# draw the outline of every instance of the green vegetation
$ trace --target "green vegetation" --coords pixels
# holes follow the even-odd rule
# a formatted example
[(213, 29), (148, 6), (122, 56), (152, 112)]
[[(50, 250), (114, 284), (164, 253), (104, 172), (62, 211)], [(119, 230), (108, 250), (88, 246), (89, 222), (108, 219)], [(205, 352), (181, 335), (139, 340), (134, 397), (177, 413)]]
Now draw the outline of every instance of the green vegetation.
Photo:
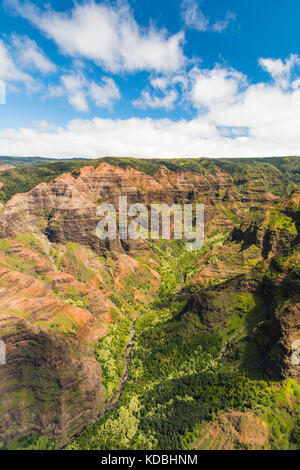
[(5, 240), (0, 240), (0, 251), (7, 252), (5, 251), (9, 251), (10, 247), (10, 245), (9, 241), (4, 239)]
[(122, 376), (123, 376), (125, 365), (125, 349), (128, 343), (130, 335), (130, 327), (131, 323), (130, 320), (126, 320), (113, 325), (110, 333), (100, 340), (99, 344), (95, 345), (95, 355), (102, 367), (103, 374), (102, 379), (107, 395), (107, 399), (108, 401), (117, 390)]
[(80, 327), (80, 324), (73, 319), (59, 312), (51, 321), (37, 321), (35, 324), (52, 330), (57, 333), (72, 337), (77, 335), (76, 334)]
[[(246, 411), (253, 410), (260, 416), (267, 420), (271, 430), (271, 446), (277, 448), (281, 435), (277, 433), (278, 419), (285, 425), (282, 430), (288, 436), (291, 429), (295, 427), (296, 415), (287, 422), (286, 401), (280, 399), (282, 392), (280, 385), (260, 380), (252, 380), (240, 372), (222, 372), (221, 365), (217, 364), (216, 357), (220, 349), (220, 337), (215, 333), (197, 334), (198, 322), (196, 316), (176, 319), (177, 306), (173, 305), (174, 311), (170, 308), (143, 316), (137, 322), (137, 340), (134, 348), (129, 380), (118, 406), (107, 416), (85, 430), (68, 449), (177, 449), (184, 448), (188, 435), (190, 440), (197, 435), (196, 431), (199, 424), (208, 422), (223, 412), (234, 410)], [(295, 393), (300, 394), (299, 389), (292, 381)], [(289, 445), (288, 439), (282, 443), (287, 449)], [(296, 406), (300, 408), (298, 404), (291, 409), (294, 414)], [(275, 412), (273, 403), (278, 403)]]
[(32, 250), (37, 252), (43, 254), (45, 253), (41, 243), (36, 237), (33, 233), (27, 232), (28, 233), (17, 234), (16, 236), (16, 240), (20, 242)]
[(2, 240), (0, 247), (0, 253), (5, 251), (5, 255), (0, 261), (0, 265), (14, 271), (20, 272), (24, 274), (29, 275), (35, 278), (40, 280), (47, 281), (47, 278), (36, 270), (36, 261), (33, 259), (27, 259), (29, 260), (22, 259), (16, 254), (10, 254), (10, 243), (6, 240)]
[(9, 443), (4, 444), (0, 449), (1, 450), (54, 450), (57, 446), (57, 441), (51, 440), (44, 436), (36, 437), (31, 435), (29, 436), (25, 436), (17, 440), (14, 440)]
[[(68, 171), (72, 171), (78, 168), (86, 165), (89, 161), (79, 160), (69, 160), (60, 162), (56, 162), (52, 160), (39, 159), (38, 161), (33, 161), (31, 165), (25, 166), (21, 166), (2, 172), (1, 171), (0, 180), (4, 185), (0, 190), (0, 201), (7, 202), (14, 194), (27, 192), (42, 182), (49, 182), (59, 176), (63, 173)], [(0, 158), (0, 164), (2, 163)]]
[(16, 168), (1, 172), (0, 181), (5, 184), (0, 190), (0, 201), (6, 202), (15, 194), (29, 191), (39, 183), (51, 181), (65, 172), (72, 172), (76, 179), (79, 175), (79, 169), (84, 166), (89, 165), (97, 166), (104, 161), (109, 164), (123, 168), (134, 168), (149, 175), (154, 176), (162, 165), (173, 171), (188, 171), (202, 175), (206, 172), (213, 174), (218, 170), (227, 171), (236, 181), (237, 187), (242, 187), (248, 180), (263, 185), (277, 196), (287, 195), (300, 184), (300, 157), (270, 158), (228, 159), (211, 159), (207, 158), (191, 159), (144, 159), (109, 157), (91, 160), (85, 159), (72, 159), (61, 161), (53, 159), (33, 158), (18, 158), (0, 157), (0, 164), (12, 163)]
[(280, 212), (272, 209), (270, 219), (269, 226), (271, 229), (275, 229), (284, 230), (289, 232), (294, 235), (297, 235), (297, 229), (295, 224), (291, 217), (289, 217)]
[[(160, 272), (163, 277), (159, 296), (160, 302), (153, 304), (154, 310), (139, 317), (136, 322), (136, 337), (133, 350), (129, 378), (119, 403), (110, 413), (88, 428), (67, 448), (72, 449), (171, 449), (190, 448), (190, 444), (198, 437), (199, 431), (221, 414), (232, 410), (252, 411), (267, 422), (270, 430), (270, 448), (293, 448), (298, 437), (297, 421), (300, 410), (300, 390), (292, 379), (285, 383), (268, 381), (248, 375), (248, 366), (237, 360), (234, 367), (227, 367), (235, 362), (229, 357), (224, 361), (219, 361), (221, 347), (234, 335), (245, 330), (245, 336), (256, 324), (262, 305), (261, 297), (248, 293), (236, 293), (229, 306), (232, 312), (222, 327), (213, 331), (208, 331), (201, 322), (198, 315), (184, 310), (186, 294), (189, 290), (187, 279), (194, 277), (191, 258), (185, 265), (185, 257), (190, 255), (180, 249), (179, 243), (175, 242), (168, 246), (157, 246), (156, 251), (162, 259)], [(207, 448), (213, 443), (207, 442), (202, 445)], [(111, 334), (109, 345), (114, 338)]]
[[(127, 347), (133, 320), (136, 332), (128, 379), (118, 404), (105, 416), (82, 432), (68, 448), (75, 449), (183, 449), (192, 447), (201, 434), (204, 439), (200, 448), (217, 447), (226, 436), (221, 434), (215, 442), (209, 435), (205, 438), (206, 426), (227, 411), (251, 411), (266, 422), (270, 435), (267, 446), (273, 449), (297, 449), (300, 444), (300, 389), (293, 380), (271, 381), (266, 379), (260, 366), (262, 359), (259, 328), (267, 328), (271, 314), (280, 316), (283, 309), (300, 301), (300, 268), (298, 260), (297, 219), (292, 211), (286, 213), (277, 202), (267, 213), (260, 207), (244, 209), (244, 228), (238, 210), (226, 200), (226, 191), (218, 190), (215, 211), (231, 220), (243, 239), (233, 241), (227, 231), (210, 233), (203, 248), (198, 251), (186, 251), (182, 241), (149, 242), (148, 246), (132, 260), (131, 271), (125, 269), (113, 252), (105, 251), (97, 255), (90, 249), (75, 243), (52, 245), (49, 254), (58, 269), (74, 274), (77, 280), (108, 292), (116, 307), (111, 309), (112, 324), (109, 333), (95, 345), (95, 356), (102, 367), (107, 403), (118, 389), (124, 373)], [(62, 162), (32, 161), (32, 166), (20, 167), (0, 173), (0, 180), (5, 184), (0, 190), (0, 200), (4, 202), (18, 192), (28, 191), (38, 183), (52, 180), (66, 171), (71, 171), (74, 178), (79, 178), (81, 167), (88, 164), (96, 166), (102, 161), (125, 168), (135, 168), (154, 177), (162, 164), (173, 171), (190, 171), (201, 175), (225, 170), (233, 177), (237, 201), (250, 192), (252, 183), (278, 196), (288, 194), (300, 181), (300, 159), (295, 157), (279, 159), (219, 159), (139, 160), (128, 158), (107, 158), (90, 161), (72, 160)], [(36, 270), (36, 262), (23, 260), (10, 252), (10, 241), (0, 240), (1, 265), (46, 281)], [(33, 376), (34, 385), (44, 406), (50, 406), (59, 393), (58, 382), (35, 377), (32, 370), (24, 368), (20, 373), (20, 379)], [(81, 326), (58, 310), (54, 319), (36, 324), (73, 338)], [(66, 304), (88, 309), (90, 296), (73, 287), (63, 292), (53, 292)], [(58, 444), (45, 438), (29, 436), (2, 448), (51, 449)], [(45, 248), (32, 233), (18, 235), (17, 239), (36, 252), (45, 254)], [(34, 407), (36, 398), (30, 387), (12, 394), (11, 399)], [(72, 406), (81, 398), (76, 387), (70, 391)], [(202, 278), (198, 281), (200, 271), (207, 267), (209, 282)], [(155, 262), (159, 264), (161, 283), (153, 270)], [(10, 309), (15, 314), (26, 319), (27, 312)], [(266, 246), (269, 241), (264, 231), (271, 232), (272, 246)], [(271, 299), (270, 304), (266, 315), (266, 297)], [(262, 252), (265, 248), (270, 257), (263, 259)], [(59, 219), (54, 219), (51, 227), (59, 226)], [(1, 335), (6, 336), (12, 331), (3, 331)], [(33, 357), (30, 349), (27, 357)]]

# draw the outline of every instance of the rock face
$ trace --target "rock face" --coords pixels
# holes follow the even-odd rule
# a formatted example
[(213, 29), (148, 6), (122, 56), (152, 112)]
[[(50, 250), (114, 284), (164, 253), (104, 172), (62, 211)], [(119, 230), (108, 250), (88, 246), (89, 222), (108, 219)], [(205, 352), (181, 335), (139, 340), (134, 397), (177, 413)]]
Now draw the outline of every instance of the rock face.
[(119, 241), (102, 242), (96, 237), (95, 228), (97, 224), (96, 210), (100, 203), (106, 202), (118, 206), (119, 196), (127, 196), (129, 205), (136, 202), (149, 204), (162, 202), (166, 204), (200, 202), (205, 203), (206, 230), (211, 231), (217, 227), (223, 230), (233, 228), (232, 218), (228, 213), (228, 202), (234, 198), (234, 206), (238, 214), (248, 209), (249, 203), (260, 206), (270, 204), (271, 195), (261, 187), (242, 181), (243, 191), (240, 195), (234, 189), (236, 182), (227, 172), (216, 168), (213, 175), (205, 170), (203, 175), (187, 172), (173, 172), (162, 166), (153, 177), (131, 168), (123, 169), (102, 162), (97, 168), (91, 167), (84, 167), (76, 174), (67, 173), (57, 178), (51, 183), (42, 183), (25, 194), (17, 194), (7, 203), (0, 221), (0, 236), (4, 238), (11, 237), (23, 230), (29, 230), (33, 232), (43, 231), (51, 242), (58, 243), (75, 242), (89, 246), (100, 253), (106, 247), (110, 250), (122, 251), (122, 247)]
[(6, 345), (6, 364), (0, 368), (1, 406), (0, 441), (4, 442), (17, 437), (42, 432), (51, 438), (64, 440), (84, 427), (86, 423), (92, 421), (98, 416), (104, 405), (104, 395), (101, 382), (101, 368), (93, 356), (93, 349), (81, 346), (74, 342), (68, 341), (50, 331), (34, 326), (24, 319), (18, 318), (13, 314), (0, 310), (0, 331)]
[[(291, 377), (299, 381), (300, 375), (298, 358), (299, 354), (300, 294), (299, 216), (299, 192), (295, 192), (291, 197), (273, 208), (267, 208), (258, 222), (247, 222), (245, 218), (244, 225), (233, 230), (226, 243), (212, 254), (217, 261), (205, 266), (206, 255), (200, 260), (204, 266), (197, 274), (195, 281), (203, 283), (203, 288), (190, 296), (184, 311), (191, 311), (198, 314), (204, 327), (212, 330), (216, 328), (227, 329), (239, 317), (246, 325), (239, 332), (250, 331), (246, 340), (250, 342), (248, 349), (255, 348), (260, 357), (257, 361), (265, 375), (273, 380)], [(256, 318), (259, 325), (251, 331), (250, 325)], [(211, 279), (219, 280), (218, 285), (209, 286)], [(236, 356), (238, 347), (235, 343), (234, 348)], [(249, 316), (250, 305), (253, 313)], [(232, 338), (239, 337), (236, 333)]]
[[(7, 204), (0, 222), (0, 234), (2, 238), (11, 237), (22, 230), (36, 231), (38, 226), (42, 226), (50, 241), (65, 243), (69, 241), (91, 246), (95, 250), (102, 251), (105, 245), (96, 237), (95, 228), (97, 224), (96, 209), (100, 203), (107, 202), (118, 206), (120, 195), (128, 197), (128, 203), (143, 202), (147, 204), (163, 202), (169, 204), (183, 202), (196, 201), (205, 194), (208, 206), (207, 214), (207, 222), (213, 219), (216, 214), (213, 204), (216, 192), (221, 188), (226, 189), (233, 183), (228, 173), (218, 172), (215, 176), (209, 175), (195, 175), (191, 173), (173, 173), (163, 168), (154, 178), (133, 169), (121, 169), (102, 162), (97, 168), (91, 167), (82, 168), (77, 178), (68, 173), (56, 179), (50, 184), (42, 183), (28, 193), (15, 195)], [(120, 251), (121, 247), (119, 243), (110, 242), (109, 248)], [(230, 219), (226, 218), (223, 223), (231, 228), (232, 224)]]
[[(67, 286), (93, 294), (93, 290), (75, 280), (72, 276), (61, 273), (57, 282), (58, 272), (53, 272), (48, 262), (24, 246), (11, 240), (0, 252), (0, 336), (6, 347), (6, 364), (0, 367), (0, 411), (1, 415), (0, 442), (26, 435), (40, 432), (42, 428), (48, 437), (63, 440), (82, 429), (86, 424), (96, 418), (104, 406), (105, 395), (101, 381), (101, 366), (94, 358), (93, 346), (85, 346), (87, 341), (96, 342), (108, 329), (97, 320), (106, 312), (105, 298), (97, 305), (97, 298), (102, 294), (95, 289), (95, 300), (89, 310), (70, 305), (54, 295), (49, 287), (56, 287), (58, 292)], [(11, 262), (17, 253), (19, 262), (26, 260), (35, 269), (31, 276), (3, 266), (8, 262)], [(33, 274), (42, 278), (34, 278)]]
[[(1, 210), (0, 223), (0, 339), (6, 343), (7, 363), (0, 367), (0, 443), (29, 434), (42, 434), (64, 441), (96, 418), (104, 407), (105, 395), (102, 384), (102, 371), (93, 354), (94, 344), (109, 331), (110, 324), (115, 318), (136, 317), (136, 305), (149, 303), (154, 298), (160, 283), (159, 260), (151, 246), (142, 240), (99, 240), (95, 231), (99, 219), (95, 213), (100, 203), (118, 204), (120, 195), (128, 197), (128, 203), (205, 203), (206, 236), (225, 232), (230, 234), (227, 242), (214, 251), (199, 255), (199, 268), (194, 279), (195, 286), (202, 287), (188, 298), (186, 310), (197, 311), (205, 328), (212, 329), (229, 321), (235, 308), (243, 315), (256, 294), (267, 303), (273, 289), (289, 289), (287, 295), (291, 302), (282, 306), (279, 297), (268, 307), (268, 319), (253, 334), (253, 340), (266, 355), (265, 366), (271, 375), (299, 376), (298, 367), (291, 364), (292, 346), (296, 340), (299, 321), (298, 273), (291, 254), (275, 280), (268, 277), (273, 259), (299, 242), (299, 200), (296, 192), (291, 200), (280, 202), (266, 190), (261, 182), (243, 177), (235, 180), (227, 171), (217, 168), (212, 172), (204, 170), (202, 175), (187, 171), (171, 171), (163, 165), (151, 176), (131, 168), (124, 169), (102, 162), (98, 167), (88, 166), (72, 173), (66, 173), (49, 183), (41, 183), (27, 193), (14, 195)], [(251, 220), (249, 205), (260, 209), (264, 213), (262, 220)]]
[(291, 377), (300, 382), (300, 371), (298, 358), (300, 350), (299, 338), (300, 310), (300, 258), (299, 253), (295, 253), (287, 258), (285, 264), (280, 267), (280, 271), (277, 276), (271, 279), (264, 280), (263, 286), (266, 300), (269, 300), (269, 306), (268, 315), (269, 321), (258, 330), (257, 335), (257, 340), (265, 354), (265, 358), (263, 366), (266, 375), (270, 377), (277, 377), (284, 378)]

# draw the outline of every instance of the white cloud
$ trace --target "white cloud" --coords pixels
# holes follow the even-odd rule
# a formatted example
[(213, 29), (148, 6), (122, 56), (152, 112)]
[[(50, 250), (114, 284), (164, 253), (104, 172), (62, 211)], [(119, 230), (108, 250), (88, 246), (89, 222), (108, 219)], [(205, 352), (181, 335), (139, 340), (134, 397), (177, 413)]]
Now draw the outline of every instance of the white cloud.
[[(236, 70), (216, 66), (211, 70), (193, 69), (188, 77), (181, 80), (181, 76), (163, 77), (170, 81), (151, 79), (153, 90), (166, 95), (171, 90), (174, 83), (183, 83), (186, 88), (185, 96), (200, 113), (196, 119), (175, 121), (167, 119), (141, 119), (135, 118), (123, 120), (100, 119), (71, 121), (66, 128), (48, 128), (46, 124), (30, 129), (8, 129), (0, 132), (0, 146), (2, 154), (13, 155), (78, 156), (94, 157), (108, 155), (156, 157), (251, 156), (300, 155), (300, 89), (299, 85), (300, 75), (295, 71), (289, 75), (284, 68), (284, 74), (289, 77), (288, 87), (279, 86), (277, 82), (252, 84), (247, 82), (246, 77)], [(78, 83), (74, 77), (63, 80), (65, 89), (76, 90)], [(281, 63), (276, 63), (276, 73), (272, 63), (267, 62), (269, 70), (277, 77), (282, 71)], [(282, 62), (284, 67), (289, 63), (288, 59)], [(152, 102), (155, 95), (149, 95), (149, 101)], [(265, 66), (266, 62), (260, 59), (259, 64)], [(101, 94), (100, 105), (105, 101)], [(85, 100), (89, 89), (85, 89)], [(109, 83), (104, 81), (104, 87)]]
[(102, 79), (103, 85), (99, 85), (93, 82), (91, 84), (89, 90), (89, 95), (91, 98), (99, 108), (105, 108), (103, 107), (111, 108), (112, 104), (114, 100), (119, 100), (121, 97), (119, 89), (113, 79), (109, 77), (105, 77)]
[(208, 150), (208, 146), (204, 143), (207, 138), (218, 134), (213, 126), (199, 120), (189, 122), (185, 121), (173, 122), (169, 120), (140, 119), (134, 118), (126, 120), (96, 119), (90, 120), (74, 120), (64, 129), (58, 128), (56, 132), (40, 132), (35, 129), (10, 129), (0, 132), (0, 140), (1, 150), (4, 154), (25, 155), (23, 154), (66, 157), (71, 156), (81, 156), (94, 157), (102, 155), (165, 156), (194, 156)]
[(0, 38), (0, 79), (5, 81), (22, 82), (31, 82), (31, 77), (19, 70), (18, 70), (5, 45), (3, 41)]
[[(295, 104), (289, 112), (288, 108), (293, 100), (287, 100), (285, 104), (284, 119), (272, 118), (270, 112), (269, 119), (263, 119), (258, 123), (253, 124), (247, 136), (243, 136), (241, 132), (235, 132), (236, 124), (242, 125), (241, 121), (236, 122), (233, 109), (227, 120), (225, 115), (215, 116), (215, 124), (212, 116), (202, 117), (189, 121), (183, 120), (175, 122), (168, 120), (160, 120), (131, 118), (127, 120), (96, 119), (90, 120), (74, 120), (65, 129), (59, 128), (49, 131), (39, 131), (35, 129), (8, 129), (0, 132), (0, 140), (1, 152), (6, 155), (39, 155), (57, 157), (68, 157), (72, 156), (87, 157), (107, 156), (108, 155), (146, 157), (196, 157), (205, 156), (218, 157), (231, 156), (236, 157), (257, 156), (300, 155), (300, 145), (299, 130), (300, 120), (295, 113)], [(227, 134), (216, 125), (217, 121), (225, 127), (233, 126), (232, 132)], [(251, 115), (244, 119), (243, 124), (253, 123)], [(299, 110), (300, 97), (296, 99)], [(259, 114), (264, 106), (257, 110)]]
[(169, 35), (166, 30), (159, 30), (151, 25), (147, 28), (138, 26), (128, 5), (124, 0), (120, 2), (114, 7), (106, 3), (96, 3), (92, 0), (82, 4), (76, 4), (70, 12), (64, 13), (56, 12), (50, 9), (46, 11), (39, 8), (31, 2), (21, 2), (17, 0), (7, 0), (6, 3), (15, 9), (19, 15), (27, 19), (45, 34), (56, 42), (62, 52), (72, 57), (89, 59), (111, 72), (148, 70), (161, 71), (173, 71), (179, 69), (185, 62), (182, 48), (185, 35), (181, 32), (174, 35)]
[(164, 90), (168, 87), (169, 83), (169, 81), (167, 77), (156, 77), (150, 79), (150, 83), (153, 88), (157, 88), (163, 90)]
[(88, 99), (91, 99), (97, 107), (111, 109), (114, 100), (119, 100), (121, 97), (119, 89), (113, 79), (109, 77), (103, 77), (100, 85), (87, 79), (82, 73), (74, 72), (67, 75), (62, 75), (60, 78), (60, 85), (56, 86), (50, 86), (48, 91), (49, 97), (57, 98), (65, 96), (70, 104), (76, 109), (81, 112), (88, 112), (89, 108)]
[(36, 121), (33, 121), (32, 124), (32, 128), (42, 132), (54, 131), (55, 133), (58, 129), (58, 127), (51, 123), (49, 123), (45, 120), (40, 120)]
[(11, 38), (11, 47), (15, 54), (16, 61), (24, 68), (29, 68), (33, 69), (38, 70), (44, 74), (47, 74), (56, 71), (56, 66), (45, 54), (39, 47), (36, 42), (32, 40), (26, 36), (21, 36), (14, 33)]
[(182, 12), (182, 16), (186, 25), (187, 26), (192, 29), (195, 29), (199, 31), (207, 31), (209, 28), (209, 21), (206, 17), (203, 12), (200, 8), (198, 2), (195, 0), (183, 0), (181, 6)]
[(19, 92), (19, 85), (23, 85), (31, 92), (35, 92), (40, 91), (41, 87), (42, 87), (41, 83), (30, 75), (22, 71), (16, 64), (3, 40), (0, 39), (0, 80), (4, 82), (7, 90), (8, 89), (13, 92)]
[(292, 54), (288, 58), (283, 61), (281, 59), (261, 58), (259, 59), (259, 63), (263, 69), (271, 75), (274, 80), (276, 84), (285, 89), (289, 88), (292, 73), (295, 68), (300, 66), (300, 56)]
[(190, 98), (193, 104), (197, 108), (209, 108), (213, 106), (227, 106), (235, 102), (235, 100), (239, 98), (240, 89), (245, 86), (247, 81), (245, 76), (239, 72), (233, 69), (216, 66), (213, 70), (200, 70), (196, 68), (190, 72), (191, 82), (191, 87)]
[(78, 74), (73, 74), (71, 75), (63, 75), (61, 78), (62, 85), (66, 91), (68, 96), (68, 100), (70, 104), (80, 111), (85, 112), (89, 111), (89, 107), (86, 98), (86, 94), (84, 90), (85, 78)]
[(140, 98), (139, 98), (133, 102), (134, 106), (144, 109), (149, 108), (155, 109), (162, 108), (169, 110), (173, 109), (178, 96), (177, 92), (173, 89), (174, 90), (169, 90), (165, 92), (162, 96), (157, 96), (159, 95), (152, 94), (147, 90), (143, 90)]
[(211, 27), (211, 30), (215, 32), (220, 33), (224, 31), (229, 27), (232, 22), (235, 22), (236, 18), (236, 14), (230, 11), (226, 13), (224, 18), (225, 19), (216, 21)]
[(214, 23), (211, 23), (209, 19), (205, 15), (200, 7), (199, 1), (195, 0), (182, 0), (181, 7), (181, 12), (185, 25), (191, 29), (194, 29), (201, 32), (210, 31), (220, 33), (226, 30), (230, 25), (230, 24), (236, 20), (236, 17), (234, 13), (229, 11), (226, 13), (224, 19), (218, 20)]
[(184, 72), (186, 73), (171, 75), (163, 75), (155, 77), (151, 77), (149, 81), (149, 86), (142, 90), (141, 95), (139, 98), (133, 101), (133, 105), (142, 109), (150, 108), (154, 109), (163, 108), (168, 111), (174, 108), (176, 103), (178, 104), (181, 97), (181, 104), (184, 100), (190, 78), (190, 72)]
[[(202, 69), (195, 67), (181, 75), (167, 76), (161, 76), (150, 79), (150, 86), (143, 90), (140, 97), (132, 103), (139, 108), (164, 108), (168, 110), (172, 109), (175, 105), (176, 101), (181, 98), (180, 104), (184, 103), (197, 109), (202, 112), (209, 110), (213, 105), (222, 106), (227, 106), (239, 99), (241, 91), (247, 84), (247, 78), (241, 73), (233, 69), (223, 67), (216, 65), (212, 70)], [(152, 91), (149, 90), (152, 86)]]

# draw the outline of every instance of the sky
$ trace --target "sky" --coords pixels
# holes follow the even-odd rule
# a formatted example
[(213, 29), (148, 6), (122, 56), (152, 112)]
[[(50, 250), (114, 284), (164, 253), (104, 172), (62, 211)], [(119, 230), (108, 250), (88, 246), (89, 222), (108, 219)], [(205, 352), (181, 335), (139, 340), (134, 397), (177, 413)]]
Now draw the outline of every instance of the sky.
[(29, 1), (17, 0), (0, 0), (0, 155), (60, 157), (83, 157), (122, 156), (167, 158), (174, 157), (250, 157), (300, 155), (300, 0), (156, 0), (76, 0)]

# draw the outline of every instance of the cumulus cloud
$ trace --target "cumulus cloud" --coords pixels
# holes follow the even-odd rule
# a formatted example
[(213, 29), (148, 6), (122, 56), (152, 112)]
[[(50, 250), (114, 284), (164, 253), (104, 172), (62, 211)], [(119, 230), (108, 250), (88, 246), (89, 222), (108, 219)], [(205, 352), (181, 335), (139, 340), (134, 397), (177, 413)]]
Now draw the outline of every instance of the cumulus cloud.
[(245, 75), (231, 68), (222, 67), (217, 65), (211, 70), (205, 69), (201, 69), (194, 67), (190, 70), (178, 75), (170, 76), (160, 76), (151, 78), (148, 87), (142, 91), (140, 98), (133, 102), (134, 105), (141, 108), (159, 108), (172, 109), (175, 105), (176, 101), (180, 98), (180, 104), (184, 103), (189, 106), (192, 106), (202, 112), (208, 109), (215, 104), (218, 106), (227, 106), (239, 98), (241, 90), (247, 85), (247, 79)]
[(217, 66), (211, 70), (202, 70), (195, 68), (190, 72), (191, 86), (190, 98), (194, 106), (200, 109), (205, 108), (209, 109), (213, 106), (227, 106), (234, 103), (239, 98), (241, 88), (246, 87), (247, 79), (243, 74), (233, 69)]
[(174, 90), (169, 90), (164, 92), (163, 94), (159, 96), (151, 93), (147, 90), (143, 90), (140, 98), (139, 98), (133, 102), (134, 106), (138, 107), (142, 109), (150, 108), (154, 109), (163, 108), (167, 110), (173, 109), (178, 96), (177, 92), (173, 89)]
[(64, 75), (61, 77), (62, 87), (66, 90), (68, 98), (69, 103), (73, 106), (78, 110), (84, 112), (90, 110), (86, 98), (86, 94), (84, 89), (85, 83), (85, 78), (78, 74), (73, 74), (71, 75)]
[(88, 112), (89, 108), (88, 99), (94, 102), (95, 105), (100, 108), (105, 108), (112, 109), (113, 102), (120, 99), (121, 95), (119, 89), (113, 79), (109, 77), (103, 77), (100, 84), (87, 79), (82, 73), (75, 72), (74, 72), (60, 76), (60, 85), (56, 86), (50, 86), (48, 90), (48, 95), (53, 98), (66, 97), (69, 103), (76, 109), (81, 112)]
[(56, 156), (64, 157), (69, 156), (81, 156), (94, 157), (102, 155), (139, 156), (194, 156), (208, 150), (208, 145), (204, 143), (208, 137), (217, 136), (217, 132), (214, 128), (199, 120), (189, 122), (185, 121), (174, 122), (169, 120), (158, 120), (133, 118), (126, 120), (96, 119), (90, 120), (73, 120), (65, 129), (57, 128), (56, 132), (42, 132), (35, 129), (10, 129), (0, 132), (0, 143), (2, 152), (17, 155), (29, 154), (33, 155)]
[(6, 46), (0, 38), (0, 79), (6, 81), (19, 82), (23, 82), (28, 84), (32, 84), (32, 77), (29, 75), (24, 73), (16, 67), (15, 63), (10, 55)]
[(121, 96), (119, 89), (113, 79), (109, 77), (104, 77), (102, 80), (103, 84), (101, 85), (92, 82), (89, 89), (89, 95), (97, 106), (100, 108), (108, 107), (107, 108), (111, 109), (114, 100), (120, 100)]
[(35, 41), (26, 36), (22, 36), (17, 34), (13, 34), (11, 38), (11, 42), (10, 44), (13, 51), (16, 59), (23, 68), (28, 68), (37, 70), (45, 74), (51, 73), (56, 71), (56, 66), (45, 54)]
[(148, 86), (141, 92), (141, 96), (137, 99), (133, 101), (133, 105), (142, 109), (150, 108), (155, 109), (162, 108), (167, 111), (173, 109), (176, 104), (181, 104), (185, 100), (185, 96), (190, 78), (191, 72), (184, 72), (186, 73), (171, 75), (163, 75), (150, 78)]
[(151, 86), (158, 89), (165, 90), (169, 85), (169, 81), (168, 77), (162, 76), (158, 77), (155, 77), (150, 79)]
[(174, 35), (169, 35), (166, 30), (159, 30), (152, 25), (146, 28), (138, 25), (126, 1), (121, 1), (114, 7), (106, 3), (97, 3), (92, 0), (82, 4), (76, 4), (71, 11), (62, 13), (49, 9), (45, 10), (41, 9), (29, 1), (23, 2), (16, 0), (6, 0), (6, 4), (13, 8), (21, 16), (27, 19), (48, 37), (55, 41), (62, 52), (67, 55), (75, 58), (79, 57), (91, 60), (111, 72), (118, 72), (122, 71), (131, 72), (142, 70), (171, 71), (179, 69), (185, 62), (183, 51), (184, 34), (180, 32)]
[(5, 103), (6, 100), (3, 97), (7, 89), (13, 92), (17, 92), (20, 91), (20, 88), (25, 87), (28, 91), (32, 92), (36, 92), (40, 91), (42, 87), (42, 83), (38, 80), (34, 78), (29, 74), (24, 72), (15, 62), (3, 40), (0, 39), (0, 67), (1, 95), (1, 102)]
[[(108, 155), (146, 157), (195, 157), (208, 156), (215, 157), (234, 156), (238, 157), (255, 156), (294, 155), (300, 152), (299, 131), (299, 121), (294, 114), (291, 121), (272, 119), (262, 125), (255, 125), (247, 137), (239, 134), (233, 137), (229, 137), (214, 124), (210, 118), (200, 117), (189, 121), (183, 120), (179, 121), (144, 119), (133, 118), (125, 120), (100, 119), (71, 121), (66, 128), (57, 128), (50, 131), (44, 131), (34, 128), (8, 129), (0, 132), (0, 140), (1, 152), (6, 155), (39, 155), (53, 157), (95, 157)], [(285, 109), (285, 117), (290, 118), (295, 108), (289, 112)], [(224, 119), (219, 119), (224, 125)], [(225, 121), (225, 127), (230, 124)], [(287, 101), (286, 106), (291, 103)]]
[[(198, 112), (198, 117), (190, 120), (148, 119), (133, 118), (124, 120), (102, 119), (85, 120), (79, 119), (70, 122), (66, 128), (41, 126), (24, 129), (8, 129), (0, 132), (0, 146), (2, 154), (13, 155), (78, 156), (92, 157), (110, 155), (149, 157), (252, 156), (300, 155), (300, 139), (299, 135), (300, 121), (300, 74), (287, 72), (287, 64), (298, 62), (293, 58), (288, 58), (274, 68), (273, 64), (262, 59), (258, 61), (264, 69), (267, 63), (269, 73), (277, 80), (267, 83), (249, 83), (244, 75), (237, 71), (223, 66), (216, 66), (211, 70), (192, 69), (189, 76), (160, 77), (151, 78), (152, 90), (168, 95), (172, 82), (186, 88), (185, 96)], [(71, 91), (77, 88), (78, 83), (75, 78), (63, 79), (64, 87)], [(277, 78), (283, 70), (288, 79), (288, 86), (279, 86)], [(101, 86), (111, 89), (108, 81), (103, 81)], [(100, 105), (105, 101), (100, 92)], [(84, 107), (78, 98), (76, 105)], [(154, 94), (148, 99), (152, 103)], [(89, 91), (85, 89), (87, 99)]]
[(292, 73), (296, 68), (300, 66), (300, 58), (297, 54), (292, 54), (287, 58), (284, 61), (280, 59), (264, 58), (259, 58), (259, 63), (263, 69), (271, 75), (274, 80), (276, 84), (285, 89), (286, 89), (290, 86)]
[(188, 28), (203, 32), (208, 31), (219, 33), (225, 31), (236, 18), (235, 14), (232, 12), (226, 12), (224, 19), (218, 20), (213, 24), (205, 15), (200, 7), (199, 1), (195, 0), (182, 0), (181, 7), (181, 13), (185, 24)]

